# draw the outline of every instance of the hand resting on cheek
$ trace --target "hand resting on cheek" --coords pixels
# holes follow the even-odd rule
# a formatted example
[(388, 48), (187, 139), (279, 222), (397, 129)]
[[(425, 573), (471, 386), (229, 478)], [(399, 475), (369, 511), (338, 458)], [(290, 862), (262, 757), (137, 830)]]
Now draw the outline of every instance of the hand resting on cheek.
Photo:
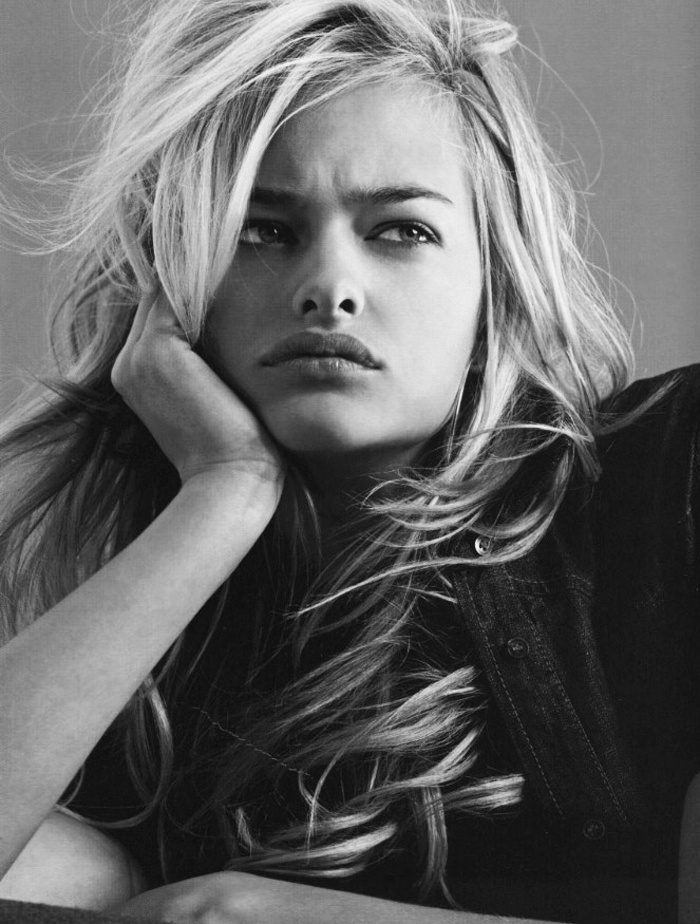
[(167, 457), (177, 469), (183, 484), (193, 477), (215, 473), (224, 478), (229, 473), (234, 479), (243, 471), (254, 473), (270, 484), (275, 505), (283, 483), (283, 465), (280, 455), (262, 424), (243, 402), (190, 346), (165, 295), (160, 290), (145, 295), (139, 304), (129, 336), (113, 367), (112, 380), (116, 389), (149, 430)]

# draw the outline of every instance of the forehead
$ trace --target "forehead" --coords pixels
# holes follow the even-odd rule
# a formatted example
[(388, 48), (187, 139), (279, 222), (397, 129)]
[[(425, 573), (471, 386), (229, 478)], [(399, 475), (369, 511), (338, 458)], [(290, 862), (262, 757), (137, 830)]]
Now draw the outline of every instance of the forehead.
[(339, 197), (344, 190), (360, 187), (401, 185), (432, 188), (452, 199), (469, 200), (469, 188), (463, 143), (460, 136), (455, 104), (416, 82), (403, 87), (388, 83), (378, 83), (350, 90), (293, 116), (278, 131), (262, 160), (257, 180), (259, 186), (283, 187), (310, 197)]

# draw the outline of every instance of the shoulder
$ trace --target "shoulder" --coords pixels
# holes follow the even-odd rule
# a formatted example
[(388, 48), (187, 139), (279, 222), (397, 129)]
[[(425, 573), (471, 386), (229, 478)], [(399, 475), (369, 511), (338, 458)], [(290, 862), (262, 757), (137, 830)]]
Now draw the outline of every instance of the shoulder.
[(653, 577), (654, 587), (649, 594), (657, 593), (661, 584), (668, 589), (675, 580), (686, 583), (699, 566), (698, 529), (700, 522), (700, 365), (694, 365), (635, 382), (601, 409), (614, 426), (599, 442), (601, 475), (594, 492), (595, 501), (593, 507), (596, 542), (600, 556), (613, 560), (622, 571), (628, 565), (631, 581), (640, 587)]
[(598, 547), (603, 557), (609, 556), (621, 567), (626, 561), (639, 586), (648, 578), (659, 583), (663, 571), (666, 588), (671, 584), (670, 572), (674, 571), (673, 580), (686, 582), (699, 565), (698, 530), (700, 523), (700, 365), (693, 365), (634, 383), (601, 409), (620, 424), (599, 441), (601, 476), (596, 487), (594, 508)]
[(670, 410), (676, 415), (687, 416), (697, 423), (697, 413), (700, 406), (700, 363), (664, 372), (653, 377), (641, 379), (634, 382), (621, 392), (603, 403), (601, 410), (615, 414), (629, 412), (650, 402), (648, 415), (643, 415), (644, 424), (661, 423)]
[(598, 443), (604, 478), (637, 480), (665, 478), (697, 479), (700, 462), (700, 364), (695, 364), (635, 382), (615, 397), (605, 402), (601, 409), (605, 418), (615, 425)]

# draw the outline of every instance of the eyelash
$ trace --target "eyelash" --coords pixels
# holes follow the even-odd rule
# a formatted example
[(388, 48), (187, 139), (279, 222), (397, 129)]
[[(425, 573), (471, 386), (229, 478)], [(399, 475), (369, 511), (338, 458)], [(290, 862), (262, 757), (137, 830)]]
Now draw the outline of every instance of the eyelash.
[[(418, 242), (408, 241), (396, 241), (392, 243), (398, 246), (414, 248), (430, 244), (436, 244), (440, 242), (438, 235), (430, 228), (421, 222), (409, 220), (401, 220), (386, 224), (373, 233), (369, 240), (381, 240), (380, 236), (388, 231), (397, 229), (401, 230), (412, 229), (418, 230), (426, 239)], [(249, 221), (245, 224), (241, 235), (252, 229), (260, 228), (274, 229), (282, 233), (281, 240), (265, 243), (257, 243), (241, 240), (241, 244), (255, 246), (284, 246), (293, 242), (291, 232), (281, 224), (271, 220), (258, 219)], [(286, 232), (287, 239), (283, 238)]]
[(418, 247), (428, 243), (433, 244), (440, 243), (437, 235), (427, 226), (421, 222), (407, 220), (394, 222), (386, 225), (380, 229), (377, 235), (387, 231), (397, 229), (401, 230), (412, 229), (418, 230), (427, 240), (418, 242), (412, 241), (407, 241), (399, 242), (401, 245), (411, 247)]

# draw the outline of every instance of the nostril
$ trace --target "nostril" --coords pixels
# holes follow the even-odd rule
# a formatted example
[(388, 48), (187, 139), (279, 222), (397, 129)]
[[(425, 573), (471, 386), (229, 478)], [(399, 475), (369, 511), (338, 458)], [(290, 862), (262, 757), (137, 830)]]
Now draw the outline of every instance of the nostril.
[(322, 296), (320, 297), (310, 297), (302, 298), (296, 301), (297, 310), (301, 316), (305, 316), (311, 313), (327, 314), (332, 315), (339, 314), (356, 315), (360, 309), (358, 300), (352, 297), (340, 299)]

